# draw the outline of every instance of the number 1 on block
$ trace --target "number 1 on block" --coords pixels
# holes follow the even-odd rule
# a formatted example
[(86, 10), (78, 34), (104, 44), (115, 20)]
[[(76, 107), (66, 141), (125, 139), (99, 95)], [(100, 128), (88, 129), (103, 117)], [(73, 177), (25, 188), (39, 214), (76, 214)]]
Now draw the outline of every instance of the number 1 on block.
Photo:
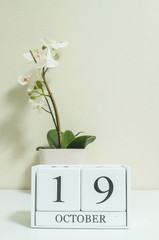
[(70, 167), (72, 168), (58, 167), (55, 167), (51, 168), (44, 168), (38, 169), (37, 176), (37, 185), (36, 210), (41, 211), (79, 211), (80, 209), (80, 168), (76, 168)]
[(57, 200), (53, 202), (65, 202), (61, 200), (61, 176), (58, 177), (52, 179), (55, 180), (57, 180)]

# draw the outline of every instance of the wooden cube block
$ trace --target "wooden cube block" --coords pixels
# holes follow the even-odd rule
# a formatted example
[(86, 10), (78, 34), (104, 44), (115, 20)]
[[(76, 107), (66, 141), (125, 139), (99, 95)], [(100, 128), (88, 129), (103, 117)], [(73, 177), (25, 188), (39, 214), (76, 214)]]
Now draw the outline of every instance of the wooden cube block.
[(120, 165), (70, 165), (66, 166), (58, 165), (38, 165), (33, 167), (32, 168), (32, 186), (31, 188), (32, 192), (31, 226), (35, 228), (128, 228), (130, 223), (129, 211), (130, 207), (129, 201), (130, 195), (130, 171), (129, 167)]
[(44, 168), (39, 168), (37, 172), (37, 183), (36, 206), (36, 210), (39, 211), (79, 211), (80, 209), (80, 168), (76, 167), (46, 167)]
[(126, 179), (125, 168), (121, 167), (108, 168), (106, 167), (97, 167), (95, 168), (87, 167), (82, 169), (81, 180), (81, 210), (84, 211), (126, 211)]

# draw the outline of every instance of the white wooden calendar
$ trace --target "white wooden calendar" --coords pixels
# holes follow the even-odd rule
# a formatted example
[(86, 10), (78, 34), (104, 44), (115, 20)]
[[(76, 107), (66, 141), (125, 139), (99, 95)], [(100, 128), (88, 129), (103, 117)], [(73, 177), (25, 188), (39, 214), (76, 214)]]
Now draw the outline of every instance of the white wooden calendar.
[(32, 167), (32, 198), (31, 221), (31, 227), (38, 228), (129, 228), (129, 203), (130, 181), (130, 171), (128, 167), (120, 165), (70, 165), (66, 166), (58, 165), (39, 165)]

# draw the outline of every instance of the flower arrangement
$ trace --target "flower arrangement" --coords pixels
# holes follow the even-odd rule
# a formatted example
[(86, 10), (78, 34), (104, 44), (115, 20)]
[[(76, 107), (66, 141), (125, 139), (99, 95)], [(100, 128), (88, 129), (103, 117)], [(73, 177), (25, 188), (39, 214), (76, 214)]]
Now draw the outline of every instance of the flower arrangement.
[(52, 92), (46, 79), (46, 74), (49, 70), (54, 68), (58, 66), (58, 60), (60, 56), (60, 49), (67, 46), (67, 42), (57, 42), (53, 40), (49, 40), (45, 38), (41, 38), (42, 44), (41, 49), (37, 49), (31, 50), (27, 53), (22, 55), (30, 62), (34, 63), (34, 67), (27, 73), (18, 77), (18, 82), (22, 85), (27, 85), (27, 90), (29, 98), (29, 102), (31, 103), (33, 109), (37, 109), (39, 111), (43, 110), (51, 116), (55, 128), (48, 131), (47, 138), (49, 146), (47, 147), (38, 147), (37, 150), (40, 148), (50, 148), (54, 149), (59, 148), (77, 148), (75, 149), (85, 148), (89, 144), (95, 140), (96, 136), (86, 135), (80, 135), (82, 132), (75, 134), (70, 130), (62, 131), (61, 130), (59, 115), (56, 103)]

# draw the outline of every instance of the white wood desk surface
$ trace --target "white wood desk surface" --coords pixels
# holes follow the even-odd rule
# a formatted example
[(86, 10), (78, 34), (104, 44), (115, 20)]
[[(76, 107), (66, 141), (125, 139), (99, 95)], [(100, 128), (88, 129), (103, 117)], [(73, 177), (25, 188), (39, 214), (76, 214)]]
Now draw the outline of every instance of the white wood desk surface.
[(97, 229), (30, 229), (30, 191), (8, 190), (0, 190), (0, 239), (3, 240), (66, 240), (64, 239), (71, 240), (116, 240), (159, 240), (159, 190), (141, 191), (132, 191), (131, 196), (131, 228), (126, 230), (117, 230), (103, 229), (105, 230)]

